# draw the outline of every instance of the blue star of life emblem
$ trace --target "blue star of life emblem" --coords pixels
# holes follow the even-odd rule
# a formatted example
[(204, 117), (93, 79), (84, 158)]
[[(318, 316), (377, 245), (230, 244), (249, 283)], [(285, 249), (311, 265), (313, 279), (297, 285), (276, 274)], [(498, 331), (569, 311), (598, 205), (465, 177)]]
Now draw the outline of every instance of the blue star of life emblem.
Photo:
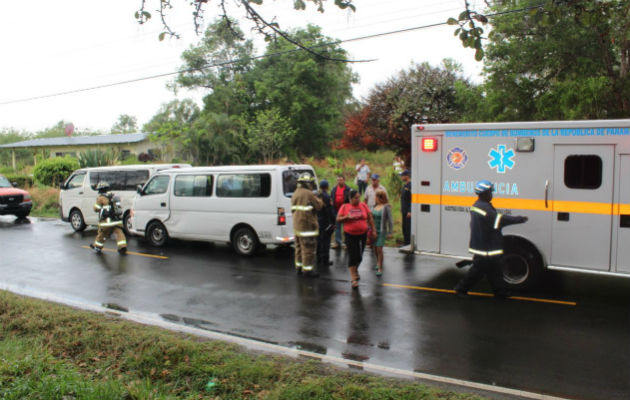
[(506, 145), (498, 145), (496, 149), (492, 148), (488, 154), (490, 158), (488, 162), (491, 169), (496, 169), (498, 173), (505, 173), (506, 169), (512, 169), (515, 164), (514, 158), (515, 154), (514, 150), (510, 148), (506, 150)]

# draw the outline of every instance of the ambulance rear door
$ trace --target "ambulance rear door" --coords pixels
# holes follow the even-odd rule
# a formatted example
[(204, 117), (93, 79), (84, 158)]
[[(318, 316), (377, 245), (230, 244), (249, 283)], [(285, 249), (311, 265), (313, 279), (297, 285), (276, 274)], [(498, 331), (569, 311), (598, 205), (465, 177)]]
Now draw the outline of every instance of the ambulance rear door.
[(425, 132), (423, 136), (415, 136), (412, 152), (412, 159), (417, 161), (412, 166), (412, 235), (415, 235), (415, 248), (422, 251), (435, 252), (440, 252), (441, 220), (441, 188), (443, 145), (442, 132)]
[(551, 185), (553, 207), (552, 222), (551, 265), (557, 266), (574, 267), (604, 271), (610, 271), (613, 200), (614, 156), (614, 145), (583, 145), (554, 145), (554, 170)]

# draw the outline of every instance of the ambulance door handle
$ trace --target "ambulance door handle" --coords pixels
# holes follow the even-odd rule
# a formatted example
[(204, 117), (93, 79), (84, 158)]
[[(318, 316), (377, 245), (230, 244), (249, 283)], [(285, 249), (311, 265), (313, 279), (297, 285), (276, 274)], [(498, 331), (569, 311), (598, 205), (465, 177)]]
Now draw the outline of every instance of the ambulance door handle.
[(161, 202), (163, 203), (160, 203), (161, 207), (166, 207), (166, 203), (165, 202)]
[(546, 180), (545, 185), (545, 208), (548, 208), (548, 194), (549, 182), (550, 181)]

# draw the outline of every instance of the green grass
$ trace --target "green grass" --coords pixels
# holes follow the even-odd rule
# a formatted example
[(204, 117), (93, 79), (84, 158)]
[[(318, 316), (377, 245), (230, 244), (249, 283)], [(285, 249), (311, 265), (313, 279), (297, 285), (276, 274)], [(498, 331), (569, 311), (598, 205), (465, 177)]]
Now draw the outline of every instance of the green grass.
[[(0, 399), (7, 399), (218, 399), (472, 399), (480, 397), (433, 388), (406, 380), (398, 380), (351, 372), (326, 365), (317, 361), (298, 361), (284, 357), (250, 352), (232, 344), (216, 341), (207, 341), (194, 337), (123, 321), (111, 316), (81, 311), (57, 304), (26, 298), (0, 291)], [(213, 382), (216, 386), (207, 389), (208, 382)]]

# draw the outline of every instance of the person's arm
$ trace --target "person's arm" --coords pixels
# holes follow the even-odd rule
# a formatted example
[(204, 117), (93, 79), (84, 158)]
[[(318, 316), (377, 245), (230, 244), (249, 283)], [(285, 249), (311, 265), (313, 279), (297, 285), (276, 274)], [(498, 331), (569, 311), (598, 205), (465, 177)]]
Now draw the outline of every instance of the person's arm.
[(371, 229), (371, 234), (374, 238), (377, 236), (376, 233), (377, 232), (375, 226), (374, 219), (372, 214), (368, 209), (368, 223)]
[(317, 197), (313, 192), (311, 198), (311, 203), (315, 209), (317, 211), (318, 211), (323, 207), (323, 203), (321, 199)]
[(336, 218), (337, 223), (338, 222), (343, 222), (349, 219), (349, 215), (347, 214), (343, 215), (346, 211), (347, 207), (344, 206), (346, 205), (342, 205), (342, 207), (340, 208)]
[(528, 221), (528, 217), (524, 216), (516, 216), (504, 215), (500, 213), (497, 213), (495, 219), (494, 225), (495, 229), (500, 229), (506, 226), (517, 224), (524, 223)]
[(387, 235), (391, 235), (393, 231), (393, 223), (392, 208), (389, 204), (383, 208), (384, 210), (384, 217), (386, 214), (386, 223)]

